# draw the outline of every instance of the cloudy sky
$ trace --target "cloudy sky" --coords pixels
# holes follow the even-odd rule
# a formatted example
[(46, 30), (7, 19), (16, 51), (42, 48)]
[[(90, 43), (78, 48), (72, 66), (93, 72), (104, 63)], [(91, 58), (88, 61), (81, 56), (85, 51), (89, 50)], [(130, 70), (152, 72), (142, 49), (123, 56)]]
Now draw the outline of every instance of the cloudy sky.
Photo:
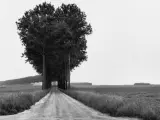
[[(83, 63), (82, 65), (71, 73), (71, 82), (91, 82), (94, 84), (107, 84), (111, 85), (124, 84), (132, 84), (136, 82), (147, 82), (155, 84), (160, 84), (160, 6), (160, 0), (46, 0), (54, 4), (52, 5), (58, 6), (62, 3), (76, 3), (87, 15), (87, 21), (92, 25), (93, 31), (92, 35), (87, 36), (88, 46), (87, 53), (88, 51), (88, 61)], [(30, 64), (26, 63), (24, 58), (21, 58), (21, 54), (23, 53), (24, 49), (21, 44), (21, 42), (17, 33), (17, 30), (15, 22), (23, 15), (25, 11), (34, 8), (34, 6), (41, 3), (45, 0), (0, 0), (0, 42), (1, 40), (0, 49), (0, 68), (0, 81), (5, 80), (35, 75), (37, 74)]]

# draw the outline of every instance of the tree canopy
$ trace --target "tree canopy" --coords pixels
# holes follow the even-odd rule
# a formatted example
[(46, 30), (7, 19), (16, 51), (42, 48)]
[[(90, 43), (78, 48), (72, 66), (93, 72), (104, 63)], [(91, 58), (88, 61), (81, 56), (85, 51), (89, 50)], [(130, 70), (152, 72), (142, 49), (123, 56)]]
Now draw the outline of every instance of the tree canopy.
[(91, 25), (86, 22), (86, 14), (79, 9), (76, 4), (67, 4), (69, 5), (62, 4), (61, 6), (56, 9), (55, 13), (55, 17), (57, 17), (57, 20), (60, 21), (62, 20), (66, 22), (70, 28), (73, 33), (73, 38), (71, 42), (72, 51), (70, 52), (71, 56), (71, 70), (80, 65), (80, 63), (86, 60), (87, 60), (86, 50), (87, 48), (87, 44), (86, 46), (87, 41), (85, 37), (85, 35), (88, 35), (92, 33), (92, 30)]

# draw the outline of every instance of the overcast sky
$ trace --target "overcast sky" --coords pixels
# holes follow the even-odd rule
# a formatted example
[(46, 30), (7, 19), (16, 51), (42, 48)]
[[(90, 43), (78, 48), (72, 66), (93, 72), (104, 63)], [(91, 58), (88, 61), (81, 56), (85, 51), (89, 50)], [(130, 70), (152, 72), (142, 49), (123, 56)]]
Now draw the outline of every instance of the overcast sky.
[[(82, 65), (71, 73), (71, 82), (91, 82), (94, 84), (107, 84), (111, 85), (124, 84), (132, 84), (136, 82), (147, 82), (155, 84), (160, 84), (160, 6), (160, 0), (49, 0), (53, 5), (58, 6), (62, 3), (75, 3), (86, 13), (87, 17), (87, 21), (92, 25), (93, 31), (92, 35), (87, 36), (88, 56), (88, 61), (81, 64)], [(30, 64), (26, 63), (24, 58), (21, 58), (21, 54), (23, 53), (24, 49), (21, 44), (21, 42), (17, 33), (17, 30), (15, 22), (23, 15), (26, 10), (32, 9), (38, 4), (42, 3), (45, 0), (0, 0), (0, 42), (1, 40), (0, 49), (0, 81), (5, 80), (35, 75), (37, 74)]]

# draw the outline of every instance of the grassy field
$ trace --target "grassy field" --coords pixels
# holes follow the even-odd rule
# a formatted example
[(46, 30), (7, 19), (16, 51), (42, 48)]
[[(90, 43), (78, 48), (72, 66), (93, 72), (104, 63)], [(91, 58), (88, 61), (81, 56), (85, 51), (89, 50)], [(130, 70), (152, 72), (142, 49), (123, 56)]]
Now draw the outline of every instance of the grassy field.
[(145, 120), (160, 120), (160, 87), (159, 85), (139, 86), (128, 85), (122, 86), (106, 86), (90, 86), (92, 85), (86, 86), (78, 85), (76, 86), (72, 86), (71, 90), (66, 91), (67, 94), (87, 105), (104, 113), (110, 114), (112, 116), (119, 116), (134, 117), (141, 118)]
[(31, 106), (41, 99), (43, 97), (50, 91), (48, 90), (42, 91), (41, 88), (41, 86), (34, 86), (30, 84), (13, 84), (14, 82), (13, 83), (12, 81), (12, 85), (4, 85), (0, 86), (0, 115), (9, 115), (18, 113), (30, 108), (30, 106)]

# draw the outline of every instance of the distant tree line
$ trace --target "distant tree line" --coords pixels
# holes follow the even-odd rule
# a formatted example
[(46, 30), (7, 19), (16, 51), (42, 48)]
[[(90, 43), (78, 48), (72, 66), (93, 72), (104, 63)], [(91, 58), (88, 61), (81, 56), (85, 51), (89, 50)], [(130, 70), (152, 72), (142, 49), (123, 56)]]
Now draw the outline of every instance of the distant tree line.
[(136, 83), (133, 85), (152, 85), (149, 83)]
[(37, 5), (34, 9), (26, 11), (22, 17), (16, 22), (18, 30), (18, 33), (20, 37), (21, 41), (25, 48), (25, 50), (21, 57), (26, 57), (26, 62), (29, 62), (37, 72), (43, 75), (42, 89), (47, 89), (51, 87), (51, 81), (54, 76), (58, 81), (58, 87), (63, 89), (67, 89), (70, 85), (70, 72), (81, 64), (82, 62), (87, 60), (86, 50), (87, 48), (86, 42), (87, 44), (86, 36), (92, 33), (91, 25), (86, 22), (86, 14), (80, 10), (76, 4), (66, 4), (68, 5), (63, 4), (59, 7), (56, 10), (53, 4), (44, 2), (44, 3)]

